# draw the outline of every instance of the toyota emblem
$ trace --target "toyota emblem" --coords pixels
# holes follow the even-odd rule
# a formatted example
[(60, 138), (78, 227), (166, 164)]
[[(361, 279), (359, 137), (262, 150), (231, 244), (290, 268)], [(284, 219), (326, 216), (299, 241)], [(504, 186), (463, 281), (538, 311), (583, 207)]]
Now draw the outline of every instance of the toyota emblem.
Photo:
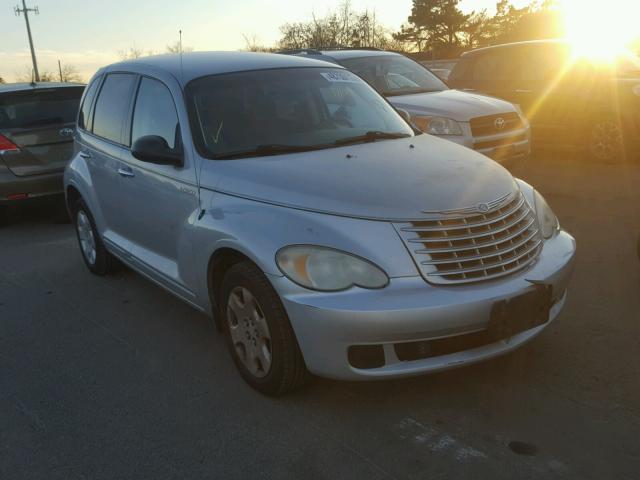
[(497, 130), (501, 130), (504, 129), (505, 125), (505, 121), (504, 118), (500, 117), (499, 117), (495, 119), (494, 124), (494, 125)]

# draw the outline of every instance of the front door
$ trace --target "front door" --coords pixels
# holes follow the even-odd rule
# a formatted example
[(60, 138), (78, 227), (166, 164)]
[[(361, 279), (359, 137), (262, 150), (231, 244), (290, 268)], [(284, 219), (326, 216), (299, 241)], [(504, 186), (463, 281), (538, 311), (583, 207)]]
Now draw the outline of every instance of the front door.
[[(190, 264), (191, 249), (188, 245), (189, 237), (185, 233), (197, 218), (199, 202), (193, 160), (186, 153), (183, 166), (161, 165), (137, 160), (128, 148), (120, 164), (121, 180), (121, 194), (125, 226), (133, 260), (138, 268), (171, 290), (188, 299), (194, 298), (184, 266)], [(140, 81), (131, 124), (130, 145), (143, 136), (155, 135), (163, 138), (171, 149), (181, 150), (181, 130), (173, 97), (168, 88), (158, 80), (143, 76)]]

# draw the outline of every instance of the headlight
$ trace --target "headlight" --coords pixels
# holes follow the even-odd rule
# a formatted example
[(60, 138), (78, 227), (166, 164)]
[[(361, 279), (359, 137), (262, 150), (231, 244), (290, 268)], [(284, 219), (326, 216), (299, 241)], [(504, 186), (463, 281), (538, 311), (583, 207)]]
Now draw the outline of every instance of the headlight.
[(551, 238), (560, 228), (558, 219), (541, 194), (534, 190), (534, 194), (535, 208), (540, 228), (544, 239)]
[(435, 135), (462, 135), (463, 133), (459, 123), (449, 118), (441, 117), (413, 116), (412, 119), (413, 123), (423, 132)]
[(365, 260), (340, 251), (325, 247), (301, 245), (283, 247), (276, 255), (276, 263), (285, 276), (294, 282), (309, 289), (325, 291), (333, 291), (344, 290), (354, 286), (371, 289), (384, 288), (388, 283), (388, 277), (380, 268)]

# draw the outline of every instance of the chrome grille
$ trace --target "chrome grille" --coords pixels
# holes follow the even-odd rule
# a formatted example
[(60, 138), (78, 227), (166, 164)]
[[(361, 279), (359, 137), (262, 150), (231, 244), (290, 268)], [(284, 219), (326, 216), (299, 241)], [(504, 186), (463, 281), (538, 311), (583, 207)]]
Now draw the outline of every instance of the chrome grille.
[(437, 219), (414, 221), (409, 223), (395, 224), (396, 228), (411, 252), (424, 278), (431, 283), (440, 284), (455, 284), (475, 282), (501, 277), (526, 267), (534, 262), (539, 253), (542, 243), (535, 214), (521, 193), (517, 191), (488, 204), (488, 211), (481, 213), (474, 207), (457, 211), (441, 212)]
[[(506, 113), (474, 118), (470, 120), (470, 124), (473, 136), (478, 137), (503, 133), (524, 128), (523, 127), (522, 119), (517, 112), (508, 112)], [(496, 125), (496, 120), (503, 119), (502, 128), (498, 128)]]

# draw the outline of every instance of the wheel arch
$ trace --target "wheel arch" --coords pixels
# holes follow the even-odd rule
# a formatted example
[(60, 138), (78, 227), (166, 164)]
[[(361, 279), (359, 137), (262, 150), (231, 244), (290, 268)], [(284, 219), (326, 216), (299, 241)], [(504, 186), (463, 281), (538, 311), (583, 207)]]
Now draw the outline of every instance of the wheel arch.
[(237, 249), (225, 246), (214, 251), (209, 260), (207, 270), (207, 288), (211, 305), (211, 311), (217, 330), (221, 332), (222, 328), (221, 318), (219, 310), (220, 300), (219, 302), (220, 288), (223, 280), (226, 273), (230, 268), (238, 263), (246, 261), (250, 262), (260, 268), (251, 258)]

